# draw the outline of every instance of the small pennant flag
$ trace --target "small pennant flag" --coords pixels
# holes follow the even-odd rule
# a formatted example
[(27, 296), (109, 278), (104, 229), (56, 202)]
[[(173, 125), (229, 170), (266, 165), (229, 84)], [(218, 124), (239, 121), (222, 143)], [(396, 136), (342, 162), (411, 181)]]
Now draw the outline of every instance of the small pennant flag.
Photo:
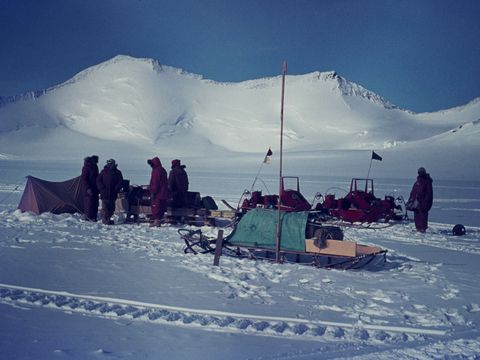
[(372, 150), (372, 155), (371, 159), (373, 160), (377, 160), (382, 161), (382, 157), (373, 151)]
[(271, 161), (270, 156), (273, 154), (270, 148), (269, 148), (264, 159), (263, 163), (268, 164), (270, 164)]

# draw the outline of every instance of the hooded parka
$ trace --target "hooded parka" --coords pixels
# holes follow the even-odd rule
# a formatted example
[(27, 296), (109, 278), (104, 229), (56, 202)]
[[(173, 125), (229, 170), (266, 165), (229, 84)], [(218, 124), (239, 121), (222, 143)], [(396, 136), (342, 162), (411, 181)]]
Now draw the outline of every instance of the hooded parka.
[(424, 170), (420, 171), (417, 178), (412, 188), (409, 199), (409, 203), (415, 204), (414, 215), (414, 220), (416, 228), (419, 232), (425, 232), (428, 227), (428, 213), (432, 207), (433, 201), (433, 188), (432, 183), (433, 181), (429, 174), (426, 173), (423, 168), (420, 168)]
[(120, 170), (117, 169), (117, 165), (113, 159), (107, 161), (107, 163), (97, 178), (97, 185), (102, 201), (102, 221), (106, 224), (111, 224), (110, 220), (115, 210), (115, 202), (118, 194), (122, 188), (123, 184), (123, 176)]
[(151, 195), (151, 200), (152, 216), (153, 220), (161, 220), (164, 214), (167, 209), (167, 203), (169, 196), (167, 174), (166, 170), (163, 167), (159, 158), (155, 157), (147, 161), (152, 168), (150, 181), (149, 188)]
[(99, 202), (99, 193), (96, 182), (99, 173), (98, 164), (98, 156), (93, 155), (95, 156), (87, 157), (84, 160), (84, 164), (82, 168), (81, 178), (83, 195), (84, 203), (84, 214), (86, 219), (92, 221), (97, 221), (97, 217)]
[(178, 208), (187, 206), (187, 195), (189, 184), (188, 176), (185, 170), (186, 165), (181, 165), (180, 160), (176, 159), (172, 161), (172, 165), (171, 169), (169, 173), (168, 182), (170, 191), (172, 195), (172, 207)]

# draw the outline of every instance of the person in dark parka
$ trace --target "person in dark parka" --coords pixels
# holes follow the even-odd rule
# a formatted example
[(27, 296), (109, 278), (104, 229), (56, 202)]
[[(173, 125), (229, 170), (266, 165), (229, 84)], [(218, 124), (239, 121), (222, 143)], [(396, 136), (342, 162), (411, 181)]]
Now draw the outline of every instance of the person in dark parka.
[(97, 218), (99, 202), (99, 193), (96, 182), (99, 172), (98, 165), (98, 156), (96, 155), (84, 158), (84, 164), (82, 168), (81, 179), (83, 190), (84, 215), (86, 220), (96, 222)]
[(417, 179), (412, 188), (408, 202), (409, 206), (414, 213), (414, 220), (417, 231), (424, 233), (428, 227), (428, 215), (433, 203), (433, 194), (432, 179), (423, 167), (418, 168), (418, 174)]
[(152, 168), (150, 181), (149, 188), (151, 195), (151, 201), (152, 221), (151, 226), (160, 226), (165, 212), (167, 209), (167, 202), (169, 197), (167, 173), (163, 167), (159, 158), (155, 157), (152, 159), (147, 160), (147, 162)]
[(115, 202), (118, 194), (122, 188), (123, 184), (123, 176), (120, 170), (117, 169), (117, 165), (114, 159), (109, 159), (97, 178), (97, 185), (102, 203), (102, 220), (103, 224), (111, 225), (114, 222), (110, 220), (115, 210)]
[(185, 170), (186, 165), (181, 165), (181, 160), (177, 159), (172, 160), (172, 165), (169, 174), (168, 182), (170, 191), (172, 196), (172, 208), (181, 208), (187, 206), (187, 194), (189, 186), (188, 176)]

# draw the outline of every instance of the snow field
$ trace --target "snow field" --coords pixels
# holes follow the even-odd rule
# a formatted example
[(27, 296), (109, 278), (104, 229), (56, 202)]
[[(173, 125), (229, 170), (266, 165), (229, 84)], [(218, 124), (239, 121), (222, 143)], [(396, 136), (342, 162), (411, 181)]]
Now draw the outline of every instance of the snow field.
[[(448, 327), (452, 325), (468, 325), (467, 314), (473, 314), (479, 303), (465, 303), (462, 309), (451, 309), (447, 307), (433, 308), (421, 303), (425, 289), (411, 286), (418, 282), (429, 288), (429, 294), (445, 301), (458, 299), (461, 295), (459, 289), (444, 276), (441, 263), (428, 263), (389, 248), (388, 263), (383, 270), (372, 272), (358, 272), (330, 271), (328, 277), (316, 280), (321, 270), (293, 264), (278, 265), (267, 262), (221, 257), (221, 268), (212, 267), (212, 255), (192, 255), (183, 253), (183, 246), (176, 232), (176, 227), (149, 228), (145, 225), (119, 225), (112, 227), (83, 222), (79, 216), (43, 214), (39, 216), (14, 211), (1, 213), (4, 232), (10, 240), (3, 243), (2, 247), (26, 248), (33, 243), (41, 243), (55, 249), (64, 247), (79, 251), (93, 245), (110, 246), (120, 251), (141, 252), (156, 261), (168, 262), (169, 266), (180, 267), (187, 272), (194, 272), (213, 281), (223, 284), (220, 293), (228, 299), (239, 299), (274, 307), (288, 298), (288, 302), (296, 303), (302, 308), (322, 309), (346, 319), (372, 324), (384, 325), (400, 319), (411, 327), (422, 326)], [(412, 232), (408, 244), (416, 246), (427, 243), (429, 247), (438, 247), (462, 253), (478, 254), (478, 243), (464, 236), (465, 241), (460, 244), (448, 243), (449, 236), (439, 233), (428, 236), (429, 240), (424, 240), (426, 236), (414, 234), (410, 225), (400, 225), (392, 228), (390, 240), (402, 244), (399, 233)], [(371, 230), (361, 229), (347, 229), (346, 237), (365, 241)], [(373, 290), (368, 284), (373, 281), (379, 287)], [(338, 305), (333, 300), (340, 300)], [(281, 297), (279, 291), (285, 293)]]
[[(7, 359), (29, 358), (27, 350), (35, 343), (35, 359), (62, 355), (80, 359), (100, 357), (157, 358), (159, 354), (174, 359), (193, 358), (200, 345), (203, 354), (213, 359), (229, 357), (233, 359), (266, 358), (318, 359), (324, 357), (340, 359), (421, 359), (456, 358), (477, 359), (480, 352), (479, 332), (480, 292), (477, 283), (480, 228), (467, 225), (467, 236), (457, 237), (451, 235), (452, 224), (435, 220), (425, 235), (416, 233), (410, 221), (386, 227), (383, 223), (369, 228), (344, 227), (345, 238), (388, 249), (385, 267), (356, 271), (325, 270), (292, 263), (281, 264), (222, 256), (219, 267), (213, 267), (213, 255), (184, 254), (184, 245), (173, 225), (151, 228), (144, 224), (120, 224), (109, 226), (83, 221), (81, 215), (29, 214), (14, 210), (24, 187), (16, 183), (17, 173), (8, 171), (0, 184), (0, 267), (1, 347), (11, 354)], [(477, 187), (454, 186), (453, 190), (439, 185), (433, 218), (440, 219), (444, 208), (454, 202), (466, 207), (461, 216), (470, 216), (477, 203)], [(219, 186), (211, 180), (220, 176), (192, 177), (201, 192), (236, 203), (234, 189), (243, 188), (243, 178), (230, 177)], [(302, 189), (310, 194), (319, 187), (315, 179), (304, 182)], [(401, 181), (379, 185), (380, 194), (386, 188), (404, 189)], [(202, 227), (204, 234), (216, 237), (218, 228)], [(218, 350), (231, 348), (237, 340), (240, 345), (235, 353)], [(44, 318), (54, 319), (52, 326), (41, 323)], [(56, 169), (45, 167), (47, 174), (56, 174)], [(180, 341), (181, 346), (169, 346), (169, 342)], [(208, 346), (213, 340), (221, 345), (214, 347)], [(472, 217), (468, 222), (475, 224), (477, 220)], [(162, 347), (152, 346), (160, 340)], [(90, 330), (93, 323), (99, 330)], [(331, 187), (328, 180), (323, 186)]]

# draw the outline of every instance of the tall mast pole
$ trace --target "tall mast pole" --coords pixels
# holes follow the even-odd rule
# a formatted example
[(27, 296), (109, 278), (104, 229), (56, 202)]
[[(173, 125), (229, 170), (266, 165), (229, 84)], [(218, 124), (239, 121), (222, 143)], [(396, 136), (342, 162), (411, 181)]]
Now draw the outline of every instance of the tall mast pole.
[(279, 263), (281, 262), (280, 253), (281, 231), (281, 204), (282, 182), (283, 160), (283, 134), (284, 112), (284, 105), (285, 83), (285, 79), (287, 68), (287, 62), (288, 61), (284, 60), (282, 68), (282, 81), (281, 104), (281, 114), (280, 118), (281, 122), (280, 141), (280, 153), (279, 176), (279, 188), (278, 213), (276, 235), (276, 262)]

